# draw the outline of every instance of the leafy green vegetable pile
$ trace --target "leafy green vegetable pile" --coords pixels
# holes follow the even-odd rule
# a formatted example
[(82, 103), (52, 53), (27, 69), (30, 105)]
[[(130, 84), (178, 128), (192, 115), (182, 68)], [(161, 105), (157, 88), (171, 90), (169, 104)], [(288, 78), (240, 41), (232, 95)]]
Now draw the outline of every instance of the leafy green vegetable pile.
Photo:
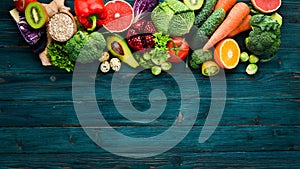
[(280, 29), (280, 25), (277, 21), (277, 20), (270, 16), (261, 14), (256, 14), (258, 15), (255, 15), (251, 18), (250, 23), (252, 27), (252, 31), (249, 33), (249, 37), (246, 38), (245, 41), (247, 49), (252, 53), (256, 55), (268, 55), (269, 57), (266, 61), (273, 57), (275, 55), (279, 48), (281, 43), (280, 37), (281, 33)]

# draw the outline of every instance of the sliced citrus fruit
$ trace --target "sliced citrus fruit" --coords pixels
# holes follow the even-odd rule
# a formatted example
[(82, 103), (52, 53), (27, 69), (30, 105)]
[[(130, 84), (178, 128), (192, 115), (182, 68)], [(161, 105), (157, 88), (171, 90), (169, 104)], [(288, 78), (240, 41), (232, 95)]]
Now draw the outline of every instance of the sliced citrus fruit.
[(234, 40), (235, 39), (227, 38), (218, 43), (214, 51), (214, 59), (219, 66), (225, 69), (232, 69), (236, 67), (238, 65), (240, 57), (240, 49), (238, 43)]
[(128, 29), (131, 25), (133, 21), (134, 17), (134, 12), (132, 6), (127, 2), (123, 0), (114, 0), (106, 3), (105, 6), (106, 9), (108, 14), (107, 17), (104, 22), (103, 27), (109, 31), (112, 32), (122, 32)]
[(263, 13), (270, 13), (274, 12), (279, 9), (279, 8), (281, 5), (281, 0), (251, 0), (251, 2), (254, 7), (254, 8)]

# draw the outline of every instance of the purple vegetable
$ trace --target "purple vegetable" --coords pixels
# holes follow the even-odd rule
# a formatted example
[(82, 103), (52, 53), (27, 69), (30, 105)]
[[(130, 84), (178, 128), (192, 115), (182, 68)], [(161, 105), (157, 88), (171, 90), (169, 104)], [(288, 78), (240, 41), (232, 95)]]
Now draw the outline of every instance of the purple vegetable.
[(42, 30), (39, 30), (31, 28), (29, 24), (26, 21), (25, 17), (20, 15), (20, 19), (19, 23), (17, 23), (19, 30), (25, 40), (29, 45), (33, 45), (37, 43), (40, 39), (44, 33)]
[(11, 16), (12, 16), (17, 24), (19, 31), (25, 40), (30, 46), (34, 45), (40, 40), (42, 36), (46, 36), (45, 33), (44, 29), (35, 29), (31, 28), (29, 24), (27, 22), (25, 18), (24, 14), (23, 14), (19, 12), (15, 9), (14, 9), (10, 11)]
[(136, 22), (142, 18), (143, 18), (146, 13), (148, 13), (152, 12), (152, 11), (158, 4), (158, 0), (135, 0), (133, 6), (134, 13), (135, 17), (134, 21)]
[(42, 36), (37, 42), (37, 43), (31, 46), (30, 46), (34, 54), (38, 54), (44, 51), (47, 45), (47, 36)]

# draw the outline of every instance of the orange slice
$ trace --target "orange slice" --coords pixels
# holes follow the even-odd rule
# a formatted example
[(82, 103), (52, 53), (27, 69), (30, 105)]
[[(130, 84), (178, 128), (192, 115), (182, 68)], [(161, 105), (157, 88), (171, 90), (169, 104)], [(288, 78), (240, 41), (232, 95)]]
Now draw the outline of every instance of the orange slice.
[(219, 66), (224, 69), (232, 69), (236, 67), (238, 65), (240, 57), (240, 49), (238, 44), (234, 39), (228, 38), (227, 38), (218, 43), (214, 51), (214, 59)]

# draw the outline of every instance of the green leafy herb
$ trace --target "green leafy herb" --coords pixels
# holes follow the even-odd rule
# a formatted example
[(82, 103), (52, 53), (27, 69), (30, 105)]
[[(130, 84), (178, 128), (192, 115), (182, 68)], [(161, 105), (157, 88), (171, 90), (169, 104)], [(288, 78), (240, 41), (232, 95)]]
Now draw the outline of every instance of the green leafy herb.
[(51, 60), (51, 64), (54, 66), (56, 66), (62, 69), (64, 69), (69, 72), (72, 72), (74, 69), (74, 62), (70, 60), (67, 52), (65, 46), (65, 44), (54, 41), (48, 46), (47, 55), (47, 57)]
[(170, 35), (163, 35), (162, 32), (159, 32), (157, 33), (152, 34), (154, 35), (155, 48), (158, 49), (167, 51), (168, 50), (167, 46), (167, 42), (172, 39), (168, 36)]

